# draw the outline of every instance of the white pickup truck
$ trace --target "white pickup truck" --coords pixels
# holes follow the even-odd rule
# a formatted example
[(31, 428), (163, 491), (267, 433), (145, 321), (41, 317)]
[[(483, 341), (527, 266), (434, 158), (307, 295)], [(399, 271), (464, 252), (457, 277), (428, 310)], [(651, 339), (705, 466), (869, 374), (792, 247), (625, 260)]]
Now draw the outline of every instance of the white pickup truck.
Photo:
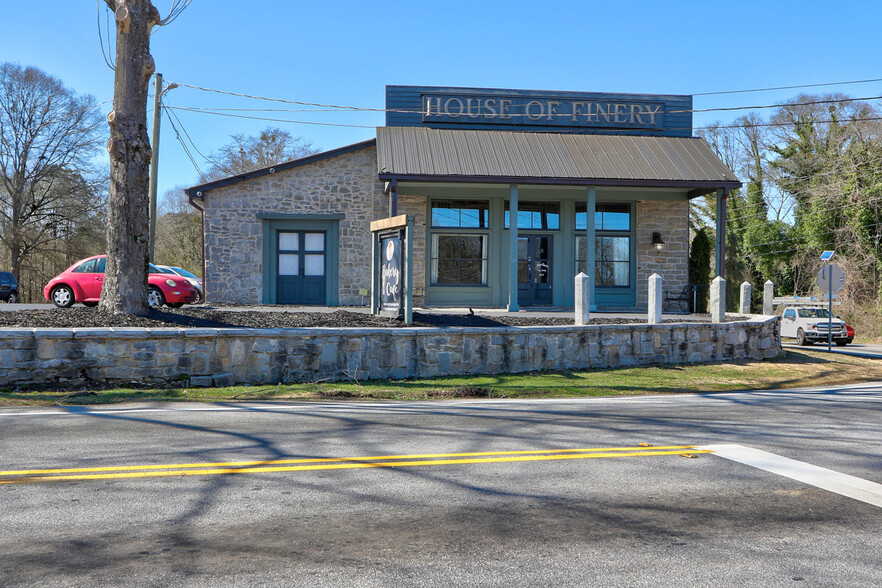
[(795, 338), (798, 345), (809, 345), (815, 342), (826, 342), (828, 338), (828, 333), (832, 331), (832, 341), (839, 346), (844, 346), (853, 341), (853, 336), (849, 336), (845, 321), (834, 317), (830, 320), (830, 315), (827, 309), (819, 306), (786, 307), (782, 316), (780, 331), (782, 337)]

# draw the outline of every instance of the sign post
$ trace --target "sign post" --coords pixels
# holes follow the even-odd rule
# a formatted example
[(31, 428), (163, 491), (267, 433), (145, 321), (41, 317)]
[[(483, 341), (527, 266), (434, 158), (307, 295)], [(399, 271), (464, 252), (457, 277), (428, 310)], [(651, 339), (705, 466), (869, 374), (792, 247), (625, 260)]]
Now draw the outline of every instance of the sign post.
[(832, 351), (832, 307), (834, 294), (838, 292), (844, 287), (845, 279), (845, 273), (839, 266), (829, 263), (834, 254), (834, 251), (824, 251), (819, 259), (826, 263), (818, 273), (816, 281), (821, 290), (825, 293), (828, 298), (828, 351)]

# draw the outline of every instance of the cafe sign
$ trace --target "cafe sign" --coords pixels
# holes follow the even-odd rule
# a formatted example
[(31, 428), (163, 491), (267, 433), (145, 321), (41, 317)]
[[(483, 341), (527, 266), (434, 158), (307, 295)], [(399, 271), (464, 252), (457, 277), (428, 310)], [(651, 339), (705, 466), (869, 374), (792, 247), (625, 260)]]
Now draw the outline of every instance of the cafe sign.
[(381, 257), (380, 268), (381, 272), (380, 281), (380, 310), (387, 312), (400, 312), (402, 307), (403, 284), (402, 279), (402, 262), (401, 247), (402, 243), (399, 232), (380, 235), (380, 247)]

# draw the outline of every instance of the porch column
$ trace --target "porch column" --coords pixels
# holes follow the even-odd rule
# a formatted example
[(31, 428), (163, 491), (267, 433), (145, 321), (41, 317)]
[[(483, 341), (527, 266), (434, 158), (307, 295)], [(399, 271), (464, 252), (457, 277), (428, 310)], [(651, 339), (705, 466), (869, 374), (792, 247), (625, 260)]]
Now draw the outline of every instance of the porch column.
[(389, 183), (389, 218), (394, 217), (398, 215), (398, 202), (397, 183), (397, 179), (393, 179)]
[(717, 189), (716, 210), (716, 256), (715, 271), (716, 275), (724, 278), (725, 266), (726, 230), (726, 206), (729, 189)]
[(586, 243), (587, 258), (586, 261), (586, 272), (589, 277), (590, 307), (591, 311), (597, 311), (595, 289), (596, 258), (595, 245), (595, 223), (596, 201), (596, 193), (594, 187), (589, 187), (588, 192), (587, 204)]
[(510, 266), (509, 271), (510, 276), (509, 283), (509, 298), (507, 311), (511, 312), (515, 312), (519, 310), (518, 299), (518, 186), (513, 183), (510, 187), (510, 202), (509, 206), (510, 214), (510, 258), (509, 262)]

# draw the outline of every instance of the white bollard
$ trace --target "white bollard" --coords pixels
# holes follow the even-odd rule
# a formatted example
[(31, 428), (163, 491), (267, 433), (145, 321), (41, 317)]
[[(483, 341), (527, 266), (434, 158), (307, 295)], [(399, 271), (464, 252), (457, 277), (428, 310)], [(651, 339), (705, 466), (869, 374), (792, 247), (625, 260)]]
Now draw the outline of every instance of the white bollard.
[(725, 321), (726, 296), (726, 280), (718, 275), (712, 282), (710, 288), (710, 307), (711, 321), (715, 323), (720, 323)]
[(662, 303), (663, 301), (662, 290), (663, 277), (655, 273), (648, 278), (648, 309), (647, 324), (662, 324)]
[(585, 326), (589, 324), (590, 318), (589, 314), (590, 304), (590, 278), (584, 272), (580, 272), (575, 278), (575, 325)]
[(773, 307), (774, 285), (769, 279), (764, 283), (763, 300), (763, 314), (769, 316), (773, 315), (774, 312)]
[(752, 285), (746, 281), (741, 284), (740, 291), (740, 296), (739, 313), (743, 315), (746, 314), (750, 314), (751, 308)]

